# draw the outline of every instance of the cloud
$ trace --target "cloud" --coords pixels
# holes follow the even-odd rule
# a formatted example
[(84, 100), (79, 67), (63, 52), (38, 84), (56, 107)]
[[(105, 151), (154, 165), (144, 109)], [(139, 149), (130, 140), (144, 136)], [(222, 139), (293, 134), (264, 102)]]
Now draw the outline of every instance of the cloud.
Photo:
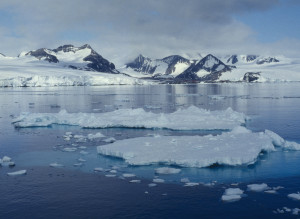
[(5, 42), (6, 46), (0, 44), (0, 52), (19, 53), (21, 48), (29, 50), (42, 47), (53, 48), (65, 43), (71, 43), (78, 45), (89, 43), (105, 57), (114, 59), (118, 57), (126, 57), (135, 56), (139, 53), (157, 57), (178, 53), (190, 52), (232, 52), (245, 48), (254, 48), (255, 40), (255, 33), (247, 26), (233, 18), (234, 16), (255, 11), (265, 11), (279, 4), (279, 0), (200, 0), (153, 0), (149, 1), (137, 0), (47, 0), (40, 1), (32, 0), (1, 0), (0, 5), (0, 10), (10, 14), (12, 23), (7, 32), (14, 33), (11, 37), (4, 34), (0, 27), (0, 40)]

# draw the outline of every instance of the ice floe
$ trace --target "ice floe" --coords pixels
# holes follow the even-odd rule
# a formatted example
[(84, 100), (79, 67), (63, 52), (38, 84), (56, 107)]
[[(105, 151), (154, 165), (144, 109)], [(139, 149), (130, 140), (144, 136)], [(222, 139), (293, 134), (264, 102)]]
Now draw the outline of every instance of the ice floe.
[(198, 183), (192, 182), (188, 182), (183, 185), (186, 187), (190, 187), (197, 186), (200, 184)]
[[(211, 135), (203, 136), (162, 136), (158, 138), (144, 137), (122, 140), (109, 145), (98, 146), (97, 150), (99, 154), (122, 158), (131, 165), (147, 165), (161, 163), (169, 165), (176, 165), (184, 167), (207, 167), (215, 164), (224, 165), (234, 165), (253, 164), (257, 159), (261, 151), (274, 151), (275, 149), (273, 136), (277, 136), (277, 134), (270, 135), (271, 131), (265, 132), (254, 133), (243, 127), (236, 127), (230, 132), (225, 132), (220, 135), (215, 136)], [(286, 141), (282, 141), (283, 146), (289, 143)], [(147, 146), (143, 142), (150, 142)]]
[(150, 183), (149, 182), (148, 187), (156, 187), (158, 185), (155, 183)]
[(55, 168), (59, 167), (63, 167), (65, 165), (60, 164), (55, 162), (56, 163), (52, 163), (48, 165), (51, 167), (55, 167)]
[(159, 174), (176, 174), (182, 171), (181, 170), (181, 169), (172, 168), (166, 167), (163, 167), (155, 169), (155, 172)]
[(164, 179), (156, 178), (152, 180), (154, 181), (152, 182), (157, 183), (164, 183), (166, 181)]
[(247, 185), (247, 187), (249, 191), (258, 192), (262, 192), (266, 190), (269, 190), (270, 188), (267, 184), (263, 183), (261, 184), (253, 184)]
[(125, 173), (121, 175), (125, 178), (131, 178), (137, 176), (135, 174)]
[(288, 194), (288, 197), (292, 199), (300, 201), (300, 193), (298, 192), (299, 193), (294, 193)]
[[(157, 114), (150, 112), (146, 112), (143, 108), (135, 109), (121, 109), (110, 112), (100, 113), (69, 113), (65, 110), (63, 110), (58, 113), (21, 113), (20, 116), (13, 120), (13, 124), (17, 127), (45, 127), (50, 126), (53, 124), (79, 126), (85, 128), (99, 128), (120, 127), (143, 128), (163, 128), (177, 130), (216, 130), (214, 129), (223, 130), (228, 130), (245, 123), (246, 117), (243, 113), (236, 112), (229, 108), (227, 110), (219, 111), (210, 111), (192, 106), (185, 109), (180, 109), (175, 112), (166, 114), (164, 113)], [(66, 135), (67, 139), (71, 137), (70, 135)]]
[(7, 166), (11, 167), (15, 166), (15, 164), (10, 157), (6, 156), (5, 156), (1, 159), (0, 160), (0, 166)]
[(227, 202), (231, 202), (240, 200), (244, 192), (242, 192), (244, 191), (238, 188), (228, 188), (228, 190), (227, 188), (221, 198), (223, 202), (224, 201)]
[(20, 171), (10, 172), (6, 174), (9, 176), (15, 176), (20, 175), (24, 175), (28, 172), (25, 170), (18, 170)]

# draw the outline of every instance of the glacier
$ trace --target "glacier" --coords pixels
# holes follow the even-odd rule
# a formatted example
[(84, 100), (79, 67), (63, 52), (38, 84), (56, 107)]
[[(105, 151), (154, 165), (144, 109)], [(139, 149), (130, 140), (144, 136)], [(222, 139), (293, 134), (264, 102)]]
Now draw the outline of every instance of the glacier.
[(15, 127), (46, 127), (55, 124), (64, 125), (79, 126), (83, 128), (104, 128), (117, 127), (140, 128), (156, 128), (178, 130), (230, 130), (237, 126), (244, 124), (246, 120), (246, 116), (242, 113), (236, 112), (229, 108), (227, 110), (211, 111), (199, 108), (191, 105), (189, 108), (184, 109), (180, 109), (172, 113), (166, 114), (162, 113), (158, 114), (148, 112), (141, 108), (135, 109), (121, 109), (109, 112), (101, 113), (68, 113), (67, 111), (63, 110), (58, 113), (22, 113), (12, 121)]
[[(201, 136), (162, 136), (157, 138), (149, 137), (143, 137), (123, 140), (107, 145), (98, 146), (97, 149), (98, 153), (103, 155), (123, 158), (129, 165), (144, 165), (159, 164), (174, 165), (182, 167), (195, 167), (199, 168), (211, 166), (216, 164), (221, 165), (229, 165), (233, 166), (242, 165), (248, 165), (256, 162), (262, 151), (267, 152), (275, 151), (276, 150), (274, 142), (278, 139), (277, 134), (269, 135), (271, 131), (255, 133), (241, 126), (239, 126), (229, 132), (225, 132), (220, 135), (215, 136), (211, 135)], [(285, 147), (283, 146), (289, 142), (284, 141), (282, 145), (275, 145)]]

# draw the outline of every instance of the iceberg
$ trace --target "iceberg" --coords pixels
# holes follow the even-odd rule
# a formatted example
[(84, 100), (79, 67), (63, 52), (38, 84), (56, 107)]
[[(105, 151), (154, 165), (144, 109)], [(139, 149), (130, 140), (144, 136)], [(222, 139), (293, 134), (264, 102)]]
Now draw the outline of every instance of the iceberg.
[(121, 109), (109, 112), (101, 113), (69, 113), (65, 110), (63, 110), (58, 113), (21, 113), (20, 116), (13, 120), (14, 126), (22, 128), (27, 127), (47, 127), (55, 124), (62, 125), (79, 126), (83, 128), (107, 128), (116, 127), (139, 128), (156, 128), (176, 130), (230, 130), (240, 125), (245, 123), (246, 117), (243, 113), (236, 112), (229, 108), (227, 110), (217, 111), (211, 111), (192, 106), (185, 109), (180, 109), (172, 113), (162, 113), (158, 114), (150, 112), (146, 112), (143, 108), (133, 109)]
[(162, 136), (157, 138), (151, 137), (143, 137), (123, 140), (107, 145), (98, 146), (97, 150), (99, 154), (121, 158), (123, 158), (129, 165), (145, 165), (158, 164), (175, 165), (183, 167), (198, 167), (198, 168), (211, 166), (216, 164), (221, 165), (229, 165), (233, 166), (242, 165), (247, 165), (255, 163), (258, 157), (262, 151), (269, 152), (274, 151), (276, 146), (280, 146), (285, 147), (286, 144), (290, 144), (289, 142), (284, 140), (281, 145), (274, 145), (275, 140), (272, 136), (278, 135), (274, 133), (275, 134), (270, 135), (271, 131), (255, 133), (241, 126), (235, 128), (230, 132), (225, 132), (220, 135), (215, 136), (211, 135), (201, 136)]

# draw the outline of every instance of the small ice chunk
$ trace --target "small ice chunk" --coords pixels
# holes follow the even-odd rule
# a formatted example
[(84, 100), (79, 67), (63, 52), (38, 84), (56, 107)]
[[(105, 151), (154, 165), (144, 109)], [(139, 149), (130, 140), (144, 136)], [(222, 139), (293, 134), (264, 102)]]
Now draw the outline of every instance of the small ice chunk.
[(90, 140), (92, 140), (100, 138), (104, 138), (105, 136), (101, 133), (99, 132), (95, 134), (88, 134), (87, 138)]
[(292, 210), (290, 208), (284, 207), (282, 208), (287, 212), (291, 212)]
[(125, 173), (121, 175), (125, 178), (131, 178), (137, 176), (135, 174)]
[(11, 160), (11, 158), (7, 156), (5, 156), (2, 158), (2, 162), (10, 162)]
[(158, 185), (154, 183), (150, 183), (149, 185), (148, 183), (148, 187), (154, 187)]
[(15, 163), (11, 161), (12, 162), (8, 162), (8, 166), (11, 167), (15, 166)]
[(232, 202), (240, 200), (244, 192), (242, 192), (244, 191), (238, 188), (228, 188), (228, 190), (227, 188), (221, 198), (222, 200), (223, 201), (228, 202)]
[(114, 173), (114, 174), (118, 172), (115, 170), (111, 170), (110, 173)]
[(18, 170), (20, 171), (10, 172), (6, 174), (9, 176), (15, 176), (20, 175), (24, 175), (28, 172), (25, 170)]
[(94, 168), (94, 171), (97, 172), (103, 172), (104, 170), (104, 169), (100, 167), (98, 167)]
[(89, 152), (83, 151), (84, 150), (80, 151), (80, 154), (85, 155), (89, 154)]
[(288, 197), (294, 200), (300, 201), (300, 193), (298, 192), (299, 193), (294, 193), (288, 194)]
[(74, 147), (67, 147), (62, 149), (64, 150), (62, 151), (67, 152), (74, 152), (78, 149)]
[(116, 141), (116, 139), (112, 137), (102, 140), (107, 143), (112, 143)]
[(181, 181), (183, 183), (189, 183), (191, 181), (187, 178), (181, 178), (180, 182)]
[(111, 178), (116, 177), (116, 175), (112, 174), (108, 174), (104, 176)]
[(166, 181), (163, 179), (157, 178), (152, 180), (154, 181), (152, 182), (157, 183), (164, 183)]
[(77, 148), (82, 149), (86, 149), (88, 147), (84, 146), (80, 146)]
[(267, 190), (263, 192), (266, 192), (264, 193), (273, 194), (277, 194), (277, 191), (275, 190)]
[(249, 191), (258, 192), (262, 192), (266, 190), (270, 189), (270, 187), (268, 187), (268, 185), (264, 183), (260, 184), (253, 184), (247, 185), (247, 187)]
[(198, 186), (199, 184), (200, 183), (192, 182), (189, 182), (185, 183), (184, 187), (189, 187)]
[(79, 158), (78, 161), (81, 162), (86, 162), (86, 160), (81, 158)]
[(141, 180), (130, 180), (132, 181), (128, 181), (131, 183), (141, 183)]
[(65, 132), (65, 135), (69, 135), (68, 136), (72, 135), (72, 132)]
[(72, 165), (76, 167), (80, 167), (84, 164), (82, 163), (76, 163)]
[(167, 167), (163, 167), (155, 169), (155, 172), (159, 174), (176, 174), (180, 172), (182, 170), (180, 169), (173, 168)]
[(300, 209), (299, 208), (296, 208), (292, 209), (292, 214), (294, 215), (298, 215), (300, 211)]
[(48, 165), (51, 167), (56, 167), (54, 168), (59, 167), (63, 167), (63, 165), (55, 162), (56, 163), (52, 163)]

